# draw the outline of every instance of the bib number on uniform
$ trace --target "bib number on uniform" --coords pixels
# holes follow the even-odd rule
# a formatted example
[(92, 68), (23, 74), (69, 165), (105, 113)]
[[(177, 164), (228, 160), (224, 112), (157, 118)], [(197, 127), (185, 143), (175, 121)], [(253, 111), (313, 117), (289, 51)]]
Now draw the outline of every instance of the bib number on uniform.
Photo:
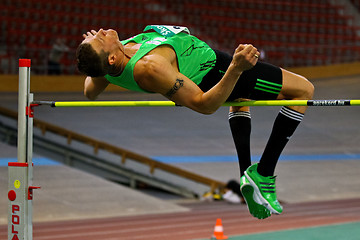
[(190, 34), (189, 28), (180, 26), (161, 25), (149, 25), (143, 30), (145, 31), (152, 30), (150, 29), (154, 30), (163, 36), (167, 37), (171, 37), (181, 32), (186, 32), (184, 33)]

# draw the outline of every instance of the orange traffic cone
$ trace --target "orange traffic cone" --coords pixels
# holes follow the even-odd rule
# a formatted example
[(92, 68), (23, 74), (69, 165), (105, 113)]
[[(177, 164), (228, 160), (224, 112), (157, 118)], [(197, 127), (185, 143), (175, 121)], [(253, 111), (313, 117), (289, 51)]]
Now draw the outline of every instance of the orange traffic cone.
[(214, 233), (211, 239), (217, 240), (222, 239), (228, 239), (228, 236), (224, 235), (224, 230), (222, 224), (221, 218), (219, 218), (216, 220), (216, 224), (214, 228)]

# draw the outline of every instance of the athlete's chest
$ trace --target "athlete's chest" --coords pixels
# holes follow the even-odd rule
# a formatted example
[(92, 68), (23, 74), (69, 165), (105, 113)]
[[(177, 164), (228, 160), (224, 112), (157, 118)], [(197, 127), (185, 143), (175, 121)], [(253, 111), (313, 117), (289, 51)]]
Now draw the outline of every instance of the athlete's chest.
[(131, 42), (124, 45), (124, 48), (127, 55), (131, 57), (135, 55), (138, 51), (142, 45), (141, 43), (137, 43)]

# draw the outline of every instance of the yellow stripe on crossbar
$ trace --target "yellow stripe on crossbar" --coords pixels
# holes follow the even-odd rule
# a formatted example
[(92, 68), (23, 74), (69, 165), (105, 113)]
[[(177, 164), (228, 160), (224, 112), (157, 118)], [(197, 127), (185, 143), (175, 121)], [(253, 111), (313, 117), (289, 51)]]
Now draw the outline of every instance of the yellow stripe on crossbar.
[(350, 104), (351, 106), (360, 105), (360, 100), (350, 100)]
[[(55, 107), (170, 107), (177, 106), (174, 102), (170, 101), (65, 101), (61, 102), (41, 101), (35, 102), (34, 100), (33, 104), (45, 105), (49, 105)], [(228, 102), (225, 103), (221, 106), (360, 106), (360, 100), (257, 100), (255, 101), (250, 101)]]
[(227, 102), (222, 105), (224, 106), (307, 106), (307, 104), (308, 100), (258, 100), (256, 101), (252, 101), (232, 102)]
[[(54, 102), (54, 107), (141, 107), (162, 106), (167, 107), (176, 106), (175, 102), (169, 101), (73, 101), (71, 102)], [(284, 100), (271, 100), (265, 101), (253, 101), (231, 102), (227, 102), (222, 105), (225, 106), (307, 106), (307, 100), (294, 100), (290, 101)]]
[(171, 101), (73, 101), (71, 102), (55, 102), (54, 105), (56, 107), (142, 107), (161, 106), (167, 107), (171, 106), (175, 106), (175, 103)]

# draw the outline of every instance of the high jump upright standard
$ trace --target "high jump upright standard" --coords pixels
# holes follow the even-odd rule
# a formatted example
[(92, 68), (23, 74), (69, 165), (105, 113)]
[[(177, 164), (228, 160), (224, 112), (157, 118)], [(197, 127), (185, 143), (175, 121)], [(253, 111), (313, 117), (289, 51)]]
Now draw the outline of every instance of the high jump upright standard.
[(8, 240), (32, 240), (33, 233), (32, 220), (32, 209), (33, 189), (40, 188), (32, 186), (33, 176), (32, 151), (33, 127), (33, 119), (32, 106), (33, 96), (30, 92), (30, 73), (31, 59), (19, 59), (19, 81), (18, 104), (18, 125), (17, 148), (17, 162), (12, 162), (8, 163), (8, 200)]

